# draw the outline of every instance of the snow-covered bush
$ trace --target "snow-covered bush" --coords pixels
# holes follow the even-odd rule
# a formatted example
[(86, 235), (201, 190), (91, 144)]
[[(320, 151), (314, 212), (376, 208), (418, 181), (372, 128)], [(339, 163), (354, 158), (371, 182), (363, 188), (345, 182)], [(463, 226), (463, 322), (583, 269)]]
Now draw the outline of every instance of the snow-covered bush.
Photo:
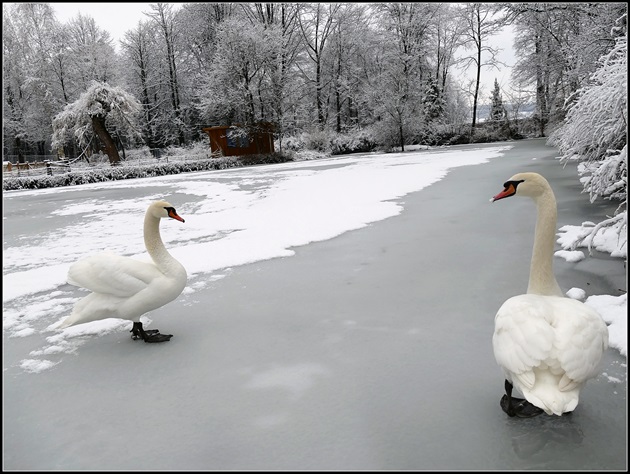
[[(615, 39), (615, 47), (600, 59), (601, 65), (592, 76), (590, 83), (577, 91), (577, 99), (571, 103), (564, 124), (550, 136), (549, 143), (558, 147), (561, 153), (560, 161), (575, 160), (579, 162), (578, 173), (585, 192), (589, 193), (592, 202), (599, 198), (614, 200), (621, 202), (614, 216), (591, 228), (580, 240), (583, 240), (590, 235), (592, 241), (595, 234), (603, 228), (613, 226), (627, 238), (627, 70), (627, 38), (624, 26), (624, 34)], [(620, 24), (626, 25), (623, 17)]]
[(325, 158), (329, 156), (329, 154), (313, 150), (303, 149), (303, 150), (292, 152), (293, 160), (296, 161), (305, 161), (318, 159)]
[(308, 149), (326, 153), (330, 153), (330, 141), (329, 132), (315, 129), (310, 131), (303, 132), (301, 135), (301, 139), (304, 143), (306, 148)]
[(185, 159), (205, 159), (210, 157), (211, 153), (209, 142), (197, 141), (188, 146), (182, 147), (172, 145), (163, 150), (162, 149), (161, 158), (185, 157)]
[[(282, 149), (292, 151), (299, 151), (305, 149), (305, 144), (300, 135), (296, 136), (291, 136), (283, 138), (282, 143)], [(275, 145), (278, 150), (280, 148), (278, 144)]]
[(306, 151), (316, 152), (317, 156), (337, 155), (373, 151), (378, 146), (371, 133), (365, 130), (356, 130), (341, 134), (334, 132), (327, 132), (316, 130), (315, 131), (303, 132), (297, 136), (287, 137), (283, 139), (283, 150), (289, 150), (293, 152), (299, 152), (304, 156)]
[(372, 136), (364, 130), (357, 130), (344, 134), (332, 134), (330, 138), (330, 145), (329, 145), (332, 155), (366, 152), (372, 151), (376, 149), (376, 144)]
[[(569, 110), (564, 124), (552, 134), (549, 140), (550, 144), (557, 146), (562, 154), (561, 161), (575, 160), (589, 164), (581, 168), (580, 174), (588, 175), (601, 168), (605, 162), (611, 160), (620, 163), (619, 157), (627, 143), (628, 78), (627, 63), (627, 38), (623, 36), (616, 40), (616, 47), (601, 59), (602, 66), (591, 76), (591, 82), (577, 92), (578, 97)], [(588, 179), (583, 181), (585, 191), (589, 192), (593, 201), (598, 196), (611, 198), (612, 191), (617, 199), (625, 200), (625, 196), (613, 191), (619, 189), (619, 182), (627, 183), (627, 167), (618, 165), (605, 166), (606, 172), (600, 174), (600, 179)]]
[(142, 147), (125, 151), (126, 159), (132, 161), (149, 160), (155, 157), (153, 156), (148, 146), (144, 146)]

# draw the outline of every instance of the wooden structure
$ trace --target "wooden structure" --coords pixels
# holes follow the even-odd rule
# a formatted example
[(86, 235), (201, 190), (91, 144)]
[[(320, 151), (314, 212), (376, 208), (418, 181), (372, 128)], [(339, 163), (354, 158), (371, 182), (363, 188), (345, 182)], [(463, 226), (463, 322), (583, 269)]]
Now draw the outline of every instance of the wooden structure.
[(218, 126), (205, 128), (201, 129), (208, 134), (212, 153), (220, 152), (225, 156), (235, 156), (255, 154), (265, 154), (274, 153), (273, 130), (273, 125), (270, 123), (259, 123), (254, 127), (249, 129), (245, 129), (238, 126)]

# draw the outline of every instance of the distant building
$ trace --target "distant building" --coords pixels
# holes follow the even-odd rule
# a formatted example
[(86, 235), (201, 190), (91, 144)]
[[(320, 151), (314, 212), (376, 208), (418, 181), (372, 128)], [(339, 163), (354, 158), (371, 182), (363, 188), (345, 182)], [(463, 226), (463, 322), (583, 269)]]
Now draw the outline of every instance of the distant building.
[(236, 156), (254, 154), (265, 154), (274, 153), (273, 128), (273, 124), (264, 122), (250, 128), (243, 128), (239, 126), (218, 126), (205, 128), (201, 129), (208, 134), (210, 141), (210, 146), (213, 153), (219, 152), (226, 156)]

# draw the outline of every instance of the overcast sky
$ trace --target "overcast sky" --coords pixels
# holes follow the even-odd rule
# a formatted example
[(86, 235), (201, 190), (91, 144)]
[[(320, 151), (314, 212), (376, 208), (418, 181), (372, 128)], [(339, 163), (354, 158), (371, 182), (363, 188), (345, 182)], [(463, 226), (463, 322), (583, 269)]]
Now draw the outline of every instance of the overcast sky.
[(79, 13), (93, 17), (97, 25), (101, 28), (109, 32), (114, 40), (116, 48), (118, 48), (118, 41), (122, 39), (127, 31), (135, 28), (140, 20), (146, 20), (147, 18), (143, 12), (151, 12), (150, 3), (49, 3), (54, 8), (58, 20), (64, 23), (75, 17)]

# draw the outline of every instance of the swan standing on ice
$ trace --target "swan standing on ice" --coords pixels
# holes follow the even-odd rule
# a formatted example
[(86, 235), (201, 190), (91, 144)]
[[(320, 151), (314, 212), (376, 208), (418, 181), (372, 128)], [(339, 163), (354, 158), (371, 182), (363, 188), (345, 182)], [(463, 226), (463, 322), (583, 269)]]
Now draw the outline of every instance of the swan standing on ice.
[(109, 318), (119, 318), (133, 321), (132, 338), (151, 343), (169, 341), (172, 335), (160, 334), (158, 330), (144, 330), (140, 318), (143, 314), (160, 307), (176, 299), (186, 286), (187, 274), (185, 268), (166, 250), (159, 232), (160, 219), (171, 218), (185, 223), (171, 204), (165, 201), (155, 201), (148, 207), (144, 221), (144, 243), (153, 263), (146, 262), (105, 252), (79, 260), (70, 267), (68, 274), (68, 282), (76, 286), (83, 287), (93, 292), (77, 302), (70, 316), (61, 323), (59, 329), (83, 323)]
[[(517, 173), (504, 184), (504, 190), (492, 198), (492, 202), (512, 196), (522, 196), (531, 198), (537, 206), (537, 217), (527, 293), (509, 298), (500, 308), (496, 315), (493, 342), (494, 355), (505, 376), (505, 394), (501, 401), (502, 408), (509, 416), (530, 417), (544, 413), (559, 415), (573, 411), (578, 404), (580, 391), (587, 380), (598, 375), (601, 356), (608, 346), (608, 329), (601, 317), (594, 309), (579, 301), (564, 296), (553, 273), (553, 258), (557, 219), (557, 206), (554, 194), (547, 180), (538, 173)], [(523, 393), (525, 400), (512, 397), (513, 387)]]

